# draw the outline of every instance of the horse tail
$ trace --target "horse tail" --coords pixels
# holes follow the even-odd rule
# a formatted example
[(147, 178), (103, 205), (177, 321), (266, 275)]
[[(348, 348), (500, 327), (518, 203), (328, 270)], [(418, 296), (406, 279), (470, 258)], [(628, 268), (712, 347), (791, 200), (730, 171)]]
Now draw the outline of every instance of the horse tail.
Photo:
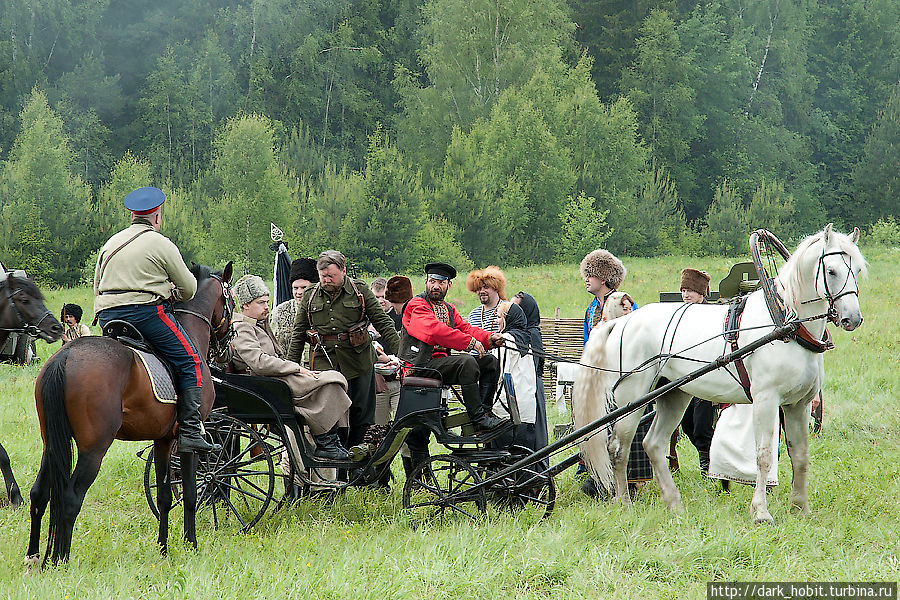
[(40, 400), (42, 404), (44, 418), (45, 452), (49, 469), (50, 487), (49, 516), (49, 533), (44, 563), (50, 558), (54, 563), (68, 555), (72, 535), (66, 535), (64, 525), (68, 502), (73, 460), (72, 444), (73, 434), (65, 404), (66, 364), (69, 348), (63, 348), (48, 361), (41, 379)]
[[(592, 367), (604, 367), (605, 347), (610, 333), (615, 325), (615, 321), (608, 321), (595, 327), (590, 336), (582, 356), (580, 374), (575, 383), (573, 391), (573, 410), (576, 429), (599, 419), (607, 414), (607, 399), (612, 382), (610, 375), (606, 372)], [(582, 455), (596, 482), (609, 492), (614, 492), (614, 483), (606, 432), (605, 428), (592, 434), (580, 444)]]

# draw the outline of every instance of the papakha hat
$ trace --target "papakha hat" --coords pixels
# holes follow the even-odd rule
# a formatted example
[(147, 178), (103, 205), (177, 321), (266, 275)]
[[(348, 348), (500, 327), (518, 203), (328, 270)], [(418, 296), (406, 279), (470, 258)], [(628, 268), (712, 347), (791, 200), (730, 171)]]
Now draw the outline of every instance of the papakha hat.
[(613, 290), (617, 289), (621, 284), (625, 277), (627, 271), (623, 263), (616, 257), (608, 251), (602, 249), (598, 249), (587, 254), (581, 262), (580, 269), (582, 277), (594, 276), (606, 283), (609, 288)]
[(444, 280), (449, 279), (451, 280), (456, 277), (457, 273), (456, 269), (452, 266), (448, 264), (440, 262), (433, 262), (425, 265), (425, 274), (436, 279), (440, 279)]
[(681, 274), (681, 281), (680, 290), (687, 289), (698, 293), (704, 296), (709, 295), (709, 288), (710, 276), (706, 272), (691, 268), (684, 268)]
[(385, 299), (389, 302), (399, 304), (405, 303), (413, 297), (413, 293), (412, 284), (410, 278), (402, 275), (395, 275), (387, 280), (385, 291)]
[(319, 282), (319, 277), (316, 265), (316, 260), (311, 258), (298, 258), (291, 263), (289, 278), (289, 284), (299, 279), (303, 279), (313, 283)]
[(271, 295), (269, 289), (264, 282), (261, 277), (254, 275), (244, 275), (233, 285), (233, 291), (237, 305), (241, 307), (264, 295)]

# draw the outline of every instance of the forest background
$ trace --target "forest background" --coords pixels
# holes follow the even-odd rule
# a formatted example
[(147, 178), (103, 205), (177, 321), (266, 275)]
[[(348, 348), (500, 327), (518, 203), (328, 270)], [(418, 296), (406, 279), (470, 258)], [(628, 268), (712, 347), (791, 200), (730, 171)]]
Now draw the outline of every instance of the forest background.
[(833, 221), (842, 230), (860, 224), (875, 241), (900, 242), (900, 167), (900, 4), (893, 0), (718, 0), (313, 0), (301, 3), (284, 0), (0, 0), (0, 256), (6, 266), (26, 269), (44, 284), (71, 285), (90, 279), (98, 247), (129, 221), (120, 200), (136, 186), (157, 185), (167, 193), (163, 229), (188, 259), (216, 266), (235, 258), (239, 272), (271, 270), (270, 221), (283, 230), (293, 257), (335, 247), (347, 253), (360, 273), (410, 272), (429, 259), (442, 258), (462, 268), (493, 263), (511, 266), (576, 260), (599, 245), (623, 255), (743, 254), (749, 231), (765, 226), (787, 242)]

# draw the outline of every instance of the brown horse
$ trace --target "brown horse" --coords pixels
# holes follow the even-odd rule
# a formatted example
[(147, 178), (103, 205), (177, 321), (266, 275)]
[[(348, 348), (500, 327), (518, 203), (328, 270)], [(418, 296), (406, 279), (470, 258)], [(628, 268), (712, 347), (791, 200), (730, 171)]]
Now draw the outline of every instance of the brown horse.
[[(54, 342), (60, 338), (63, 333), (63, 327), (53, 316), (43, 303), (43, 295), (30, 279), (3, 272), (0, 276), (0, 349), (5, 345), (10, 333), (14, 332), (39, 337), (49, 342)], [(14, 478), (9, 457), (4, 448), (0, 444), (0, 467), (5, 483), (6, 490), (10, 503), (14, 507), (22, 506), (23, 500), (18, 486)]]
[[(44, 564), (68, 560), (74, 524), (88, 489), (97, 475), (103, 458), (114, 440), (153, 440), (158, 491), (157, 504), (160, 514), (158, 543), (163, 554), (167, 551), (168, 513), (173, 502), (169, 473), (169, 457), (176, 438), (176, 406), (156, 401), (145, 367), (132, 350), (110, 337), (82, 337), (68, 344), (48, 360), (35, 382), (35, 399), (44, 447), (39, 473), (31, 490), (31, 534), (25, 564), (34, 565), (38, 562), (42, 516), (50, 501), (50, 525)], [(208, 356), (211, 343), (216, 347), (230, 336), (234, 302), (229, 290), (233, 265), (229, 262), (222, 273), (211, 273), (207, 267), (193, 266), (191, 270), (199, 282), (197, 292), (191, 301), (176, 305), (173, 311), (202, 357)], [(185, 515), (185, 539), (196, 548), (195, 515), (196, 509), (195, 454), (181, 453)], [(204, 361), (201, 415), (205, 418), (211, 410), (215, 395), (208, 367)], [(77, 461), (73, 472), (71, 444), (73, 438), (77, 449)]]

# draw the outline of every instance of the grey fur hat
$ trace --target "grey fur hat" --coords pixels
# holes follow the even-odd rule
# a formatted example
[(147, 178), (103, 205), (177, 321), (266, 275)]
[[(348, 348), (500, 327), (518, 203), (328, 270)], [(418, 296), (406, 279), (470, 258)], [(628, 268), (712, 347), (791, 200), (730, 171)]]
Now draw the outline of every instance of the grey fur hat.
[(264, 295), (271, 295), (270, 291), (260, 276), (252, 275), (244, 275), (233, 285), (233, 291), (237, 305), (241, 307)]
[(625, 267), (621, 261), (608, 251), (602, 249), (598, 249), (587, 254), (581, 262), (580, 269), (582, 277), (594, 276), (606, 283), (609, 288), (613, 290), (617, 289), (623, 281), (627, 272)]

